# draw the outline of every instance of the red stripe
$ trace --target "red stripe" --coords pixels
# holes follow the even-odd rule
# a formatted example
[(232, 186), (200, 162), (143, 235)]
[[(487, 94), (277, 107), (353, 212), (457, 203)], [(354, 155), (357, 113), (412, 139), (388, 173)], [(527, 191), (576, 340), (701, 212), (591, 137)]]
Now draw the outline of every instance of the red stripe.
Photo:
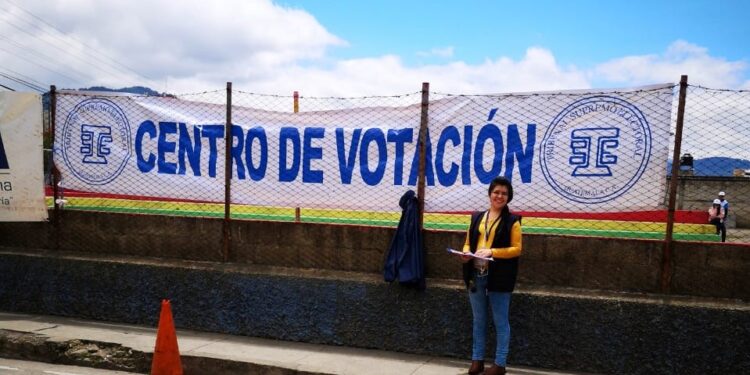
[[(552, 218), (569, 219), (594, 220), (630, 221), (651, 222), (667, 222), (667, 210), (651, 210), (649, 211), (592, 213), (588, 212), (562, 212), (540, 211), (512, 211), (516, 214), (526, 217)], [(73, 197), (81, 197), (123, 199), (150, 201), (180, 202), (201, 203), (224, 203), (218, 202), (206, 201), (144, 196), (115, 194), (97, 193), (79, 191), (66, 189), (63, 195)], [(708, 213), (704, 211), (686, 210), (675, 211), (675, 223), (708, 224)], [(472, 214), (469, 210), (462, 212), (433, 212), (436, 213), (466, 215)], [(53, 195), (51, 186), (46, 186), (45, 190), (48, 197)]]
[[(136, 200), (149, 201), (172, 202), (204, 203), (216, 203), (223, 204), (223, 201), (213, 202), (215, 201), (195, 200), (182, 199), (159, 197), (144, 196), (134, 195), (114, 194), (90, 192), (80, 191), (68, 189), (64, 189), (63, 194), (68, 197), (104, 198), (113, 199), (123, 199)], [(45, 189), (46, 195), (51, 197), (53, 194), (51, 186), (46, 186)]]
[[(568, 219), (593, 220), (631, 221), (650, 222), (667, 222), (667, 210), (656, 210), (629, 212), (606, 212), (602, 213), (580, 212), (562, 212), (540, 211), (515, 211), (514, 209), (513, 213), (527, 217), (551, 218)], [(686, 210), (675, 211), (675, 223), (708, 224), (708, 213), (704, 211)], [(463, 214), (468, 215), (472, 213), (467, 211), (465, 212), (437, 212), (435, 213), (456, 214)]]

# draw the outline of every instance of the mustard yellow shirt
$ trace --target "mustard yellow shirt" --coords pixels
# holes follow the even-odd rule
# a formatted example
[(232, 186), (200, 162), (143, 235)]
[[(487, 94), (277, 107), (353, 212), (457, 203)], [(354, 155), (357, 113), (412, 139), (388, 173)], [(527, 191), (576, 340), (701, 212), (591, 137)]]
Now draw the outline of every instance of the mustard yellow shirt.
[[(502, 248), (491, 248), (493, 258), (497, 258), (506, 259), (520, 256), (522, 251), (522, 233), (520, 224), (517, 220), (511, 228), (510, 239), (510, 246)], [(502, 224), (499, 220), (497, 224), (490, 226), (492, 223), (486, 224), (490, 233), (485, 241), (485, 222), (489, 216), (485, 212), (478, 226), (479, 235), (477, 247), (477, 250), (487, 248), (493, 243), (496, 230)], [(463, 250), (466, 253), (471, 252), (470, 247), (469, 236), (468, 229)]]

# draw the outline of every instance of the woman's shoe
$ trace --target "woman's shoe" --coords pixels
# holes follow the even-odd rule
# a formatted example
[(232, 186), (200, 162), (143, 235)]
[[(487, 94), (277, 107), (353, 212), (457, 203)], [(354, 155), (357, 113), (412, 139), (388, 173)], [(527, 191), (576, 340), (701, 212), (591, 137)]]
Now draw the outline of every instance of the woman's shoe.
[(476, 375), (481, 374), (484, 370), (484, 361), (480, 360), (472, 360), (472, 363), (468, 371), (468, 375)]
[(484, 372), (484, 375), (505, 375), (506, 371), (505, 367), (499, 366), (495, 364), (493, 364), (489, 369)]

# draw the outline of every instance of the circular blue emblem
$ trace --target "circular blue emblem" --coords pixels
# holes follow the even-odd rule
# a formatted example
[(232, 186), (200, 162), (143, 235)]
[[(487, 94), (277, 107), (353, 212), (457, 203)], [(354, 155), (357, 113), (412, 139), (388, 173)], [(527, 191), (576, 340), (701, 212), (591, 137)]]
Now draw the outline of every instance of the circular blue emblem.
[(103, 185), (112, 181), (121, 173), (130, 157), (131, 153), (131, 138), (129, 122), (123, 111), (114, 103), (108, 99), (94, 98), (79, 102), (68, 115), (63, 126), (63, 142), (61, 152), (65, 163), (73, 174), (81, 180), (93, 185)]
[(610, 201), (620, 196), (633, 187), (645, 170), (651, 155), (652, 137), (649, 124), (642, 112), (634, 105), (620, 98), (602, 95), (583, 98), (569, 105), (553, 119), (542, 140), (540, 162), (542, 172), (549, 185), (560, 195), (574, 202), (593, 204)]

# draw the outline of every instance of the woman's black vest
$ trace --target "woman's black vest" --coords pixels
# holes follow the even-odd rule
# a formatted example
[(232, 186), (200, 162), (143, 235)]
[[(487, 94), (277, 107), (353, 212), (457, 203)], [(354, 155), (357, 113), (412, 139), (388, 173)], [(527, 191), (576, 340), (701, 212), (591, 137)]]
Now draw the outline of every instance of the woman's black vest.
[[(519, 257), (504, 259), (494, 258), (494, 260), (489, 262), (488, 286), (487, 289), (493, 292), (512, 292), (514, 289), (518, 272), (518, 263)], [(510, 236), (512, 227), (515, 222), (520, 220), (520, 216), (513, 215), (508, 213), (503, 215), (499, 228), (497, 228), (491, 248), (502, 248), (510, 246)], [(470, 252), (475, 253), (477, 249), (479, 237), (479, 232), (478, 227), (486, 211), (473, 213), (469, 230), (469, 236)], [(475, 269), (472, 261), (463, 264), (463, 278), (468, 289), (473, 278)]]

